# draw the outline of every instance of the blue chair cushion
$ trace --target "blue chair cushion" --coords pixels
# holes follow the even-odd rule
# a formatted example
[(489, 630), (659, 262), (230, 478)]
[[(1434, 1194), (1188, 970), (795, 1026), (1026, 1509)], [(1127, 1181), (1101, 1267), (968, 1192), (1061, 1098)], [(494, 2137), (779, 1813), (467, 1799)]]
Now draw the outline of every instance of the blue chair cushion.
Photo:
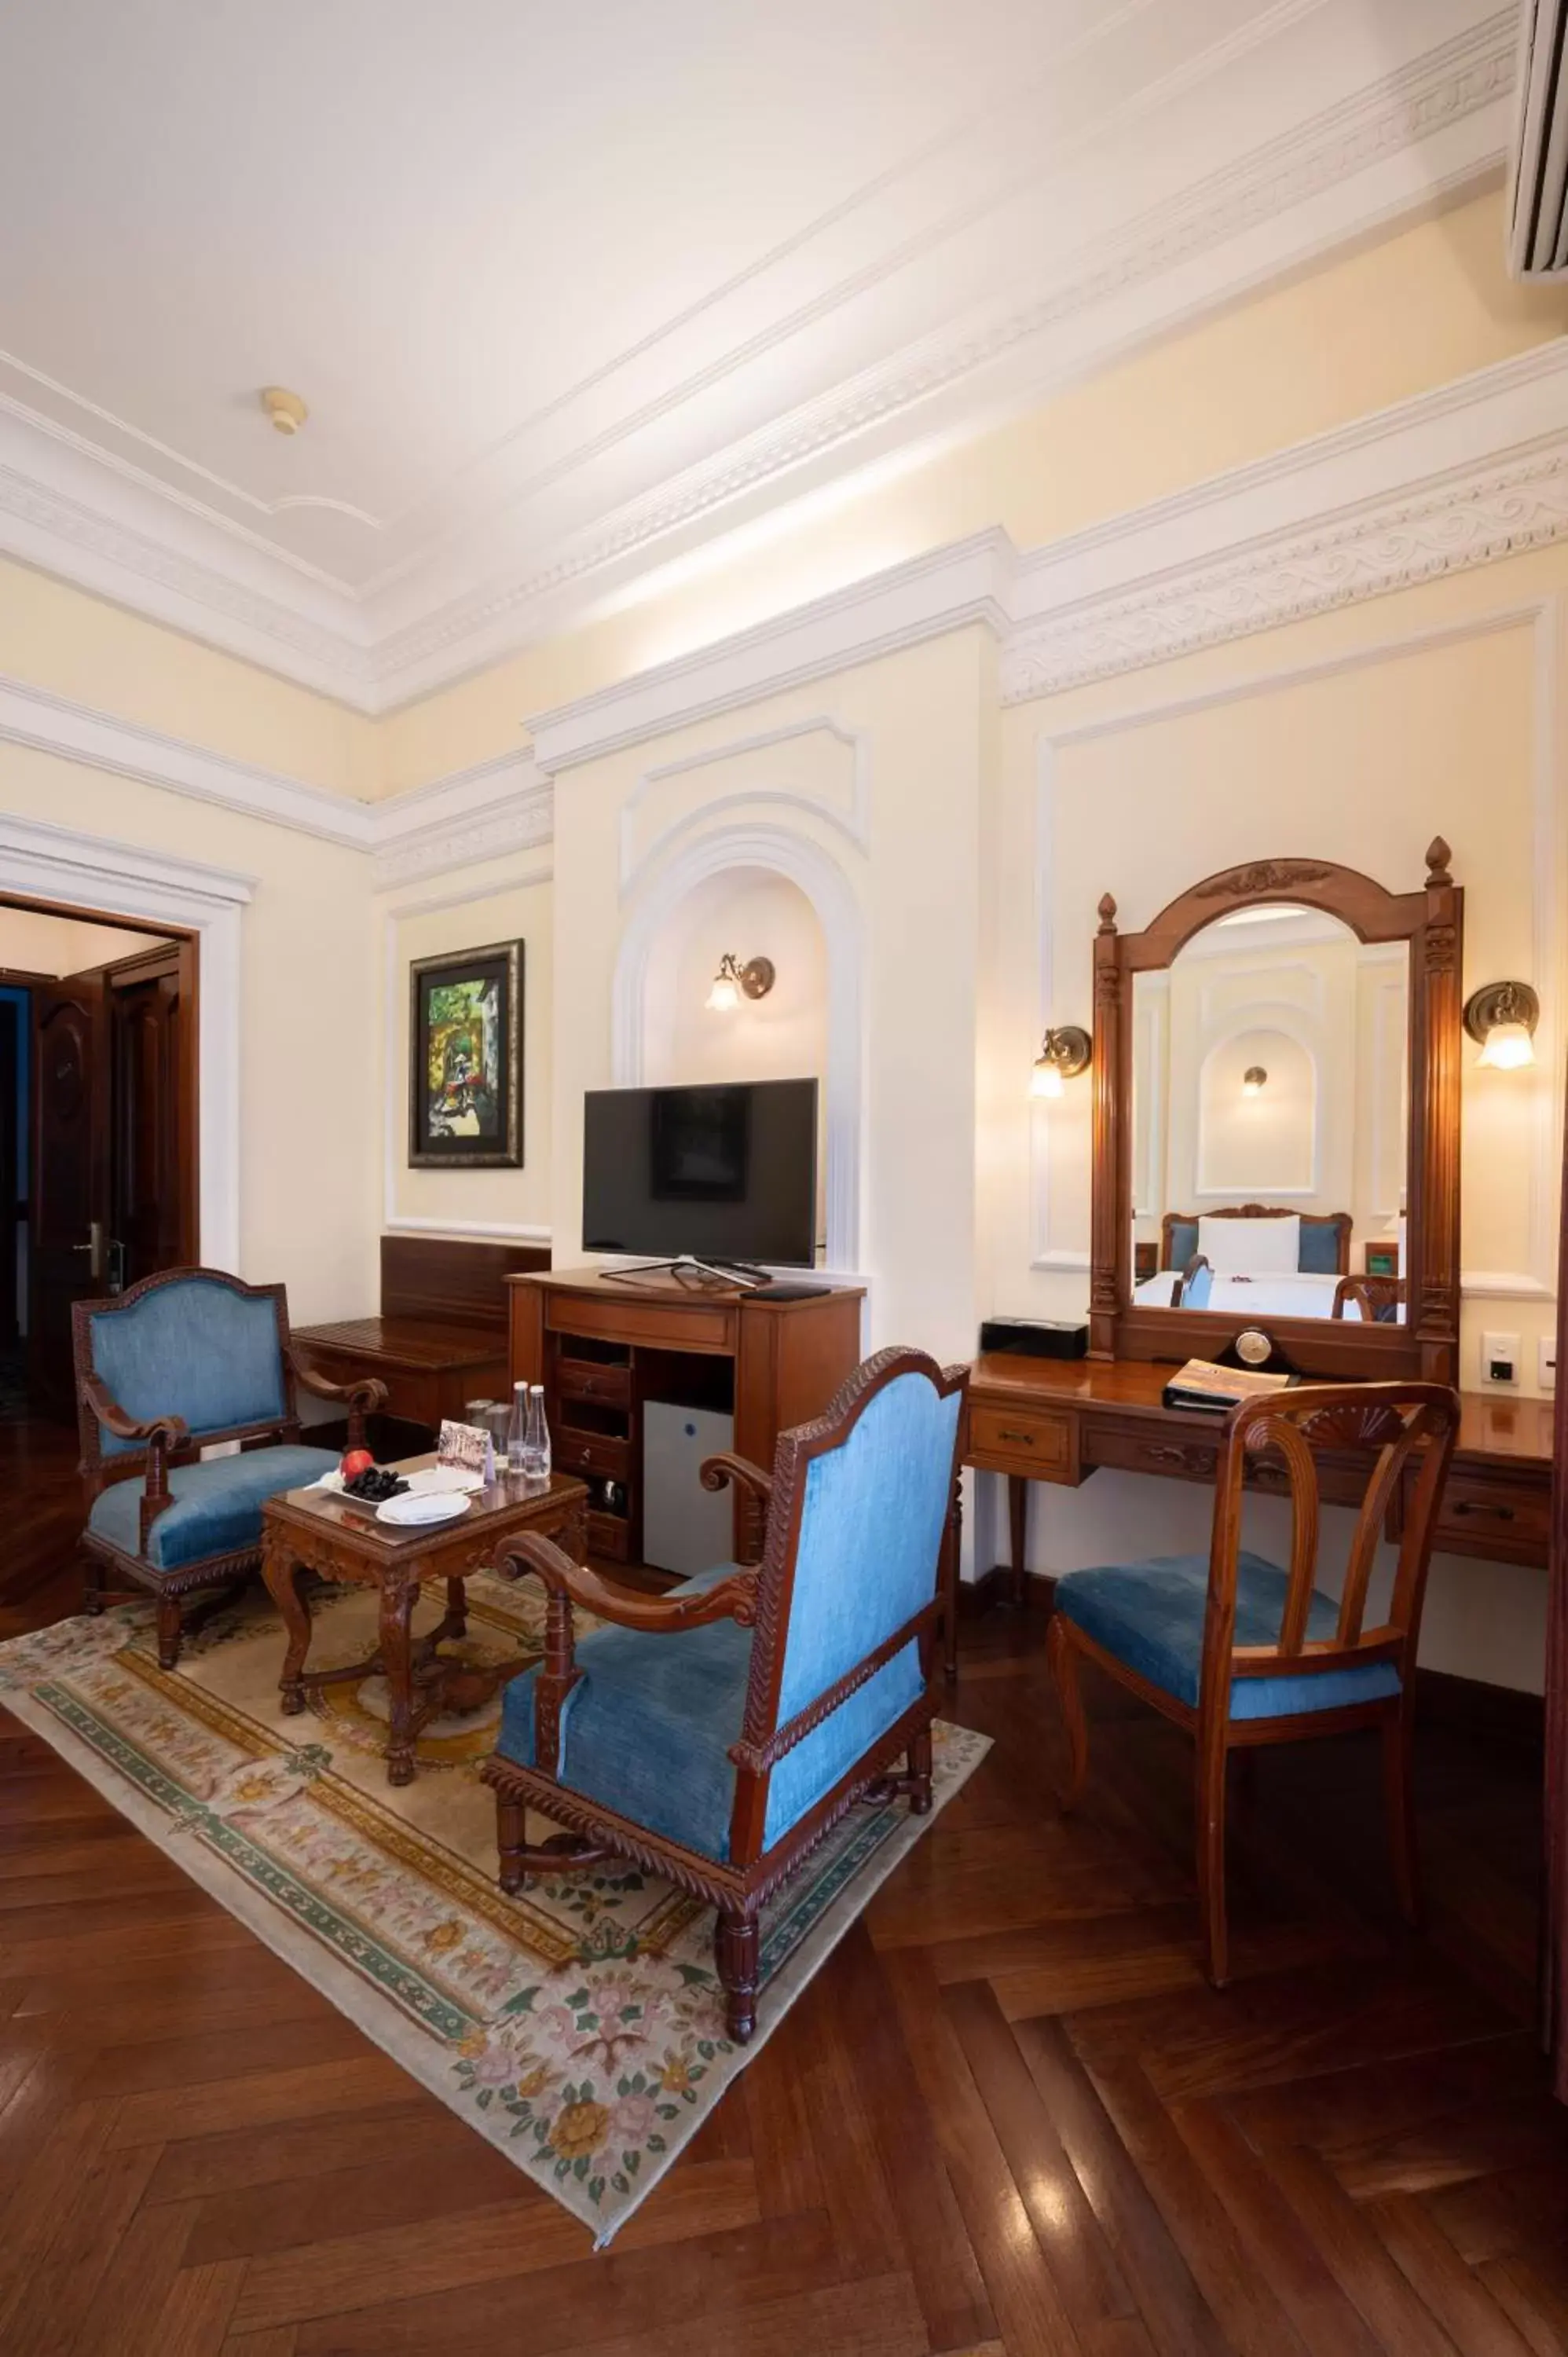
[[(156, 1570), (173, 1571), (261, 1544), (263, 1502), (271, 1496), (311, 1483), (338, 1464), (338, 1453), (302, 1446), (282, 1445), (175, 1467), (167, 1477), (174, 1501), (152, 1524), (145, 1560)], [(112, 1484), (95, 1499), (89, 1519), (90, 1532), (133, 1557), (139, 1556), (139, 1511), (145, 1482), (134, 1476)]]
[[(1099, 1646), (1155, 1685), (1192, 1707), (1197, 1705), (1208, 1577), (1208, 1555), (1182, 1555), (1128, 1565), (1087, 1568), (1058, 1577), (1055, 1607)], [(1401, 1690), (1398, 1669), (1392, 1663), (1383, 1662), (1326, 1674), (1232, 1678), (1230, 1716), (1233, 1719), (1272, 1718), (1330, 1709), (1395, 1695)], [(1239, 1556), (1234, 1642), (1240, 1645), (1277, 1644), (1288, 1586), (1287, 1574), (1265, 1559), (1244, 1551)], [(1321, 1640), (1335, 1635), (1338, 1609), (1334, 1599), (1316, 1590), (1308, 1612), (1307, 1636)]]
[[(250, 1297), (207, 1275), (188, 1275), (161, 1286), (134, 1302), (105, 1308), (88, 1318), (91, 1366), (116, 1404), (139, 1422), (171, 1413), (182, 1415), (194, 1437), (281, 1421), (286, 1413), (276, 1304), (273, 1297)], [(100, 1425), (100, 1443), (105, 1457), (126, 1453), (141, 1444), (118, 1440)]]
[[(726, 1751), (740, 1737), (751, 1653), (751, 1631), (726, 1620), (683, 1631), (655, 1634), (605, 1626), (580, 1639), (575, 1651), (581, 1675), (562, 1713), (559, 1782), (571, 1791), (707, 1857), (727, 1861), (736, 1772)], [(497, 1752), (520, 1766), (534, 1767), (534, 1666), (506, 1684)], [(736, 1567), (725, 1563), (683, 1584), (676, 1593), (706, 1589)]]

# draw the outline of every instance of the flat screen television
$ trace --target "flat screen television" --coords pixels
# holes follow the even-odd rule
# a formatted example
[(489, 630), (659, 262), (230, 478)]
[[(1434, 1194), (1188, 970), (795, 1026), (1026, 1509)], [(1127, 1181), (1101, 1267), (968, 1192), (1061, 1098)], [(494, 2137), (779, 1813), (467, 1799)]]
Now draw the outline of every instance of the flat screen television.
[(584, 1180), (584, 1246), (591, 1251), (715, 1262), (809, 1266), (814, 1263), (818, 1082), (803, 1079), (588, 1092), (585, 1098)]

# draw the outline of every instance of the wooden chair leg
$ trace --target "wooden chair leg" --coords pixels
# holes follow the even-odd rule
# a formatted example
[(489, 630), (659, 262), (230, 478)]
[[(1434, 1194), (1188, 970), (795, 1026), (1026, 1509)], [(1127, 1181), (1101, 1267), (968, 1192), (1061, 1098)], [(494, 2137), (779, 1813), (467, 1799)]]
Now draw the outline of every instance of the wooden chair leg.
[(498, 1848), (499, 1859), (499, 1883), (501, 1890), (508, 1895), (516, 1895), (522, 1889), (527, 1877), (522, 1856), (525, 1844), (525, 1808), (523, 1803), (497, 1791)]
[(156, 1607), (157, 1659), (160, 1669), (168, 1672), (177, 1667), (180, 1653), (183, 1631), (180, 1603), (177, 1597), (159, 1596)]
[(736, 2044), (748, 2043), (756, 2026), (756, 2001), (759, 1966), (759, 1933), (756, 1917), (720, 1910), (715, 1933), (715, 1964), (726, 1998), (726, 2033)]
[(1047, 1660), (1057, 1687), (1069, 1748), (1069, 1773), (1059, 1794), (1059, 1804), (1064, 1813), (1072, 1811), (1080, 1798), (1088, 1769), (1088, 1730), (1079, 1683), (1079, 1655), (1071, 1639), (1070, 1623), (1058, 1611), (1048, 1622), (1047, 1642)]
[(1411, 1926), (1420, 1925), (1422, 1911), (1419, 1857), (1412, 1780), (1413, 1711), (1408, 1701), (1402, 1700), (1399, 1710), (1384, 1719), (1381, 1731), (1385, 1799), (1389, 1840), (1396, 1895), (1402, 1916)]
[(1225, 1876), (1225, 1823), (1227, 1783), (1227, 1752), (1222, 1738), (1206, 1742), (1200, 1727), (1197, 1746), (1195, 1792), (1197, 1889), (1202, 1923), (1203, 1969), (1215, 1988), (1225, 1987), (1229, 1978), (1228, 1936)]
[(83, 1570), (82, 1610), (85, 1614), (94, 1617), (100, 1616), (105, 1608), (102, 1566), (95, 1556), (84, 1551), (82, 1555)]

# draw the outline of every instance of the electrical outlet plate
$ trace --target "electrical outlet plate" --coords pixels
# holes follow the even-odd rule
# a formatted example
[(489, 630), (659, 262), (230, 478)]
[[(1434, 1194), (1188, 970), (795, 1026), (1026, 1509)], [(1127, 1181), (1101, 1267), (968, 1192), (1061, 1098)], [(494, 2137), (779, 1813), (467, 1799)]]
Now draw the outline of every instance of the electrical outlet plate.
[(1556, 1338), (1552, 1335), (1538, 1336), (1538, 1385), (1542, 1392), (1552, 1392), (1555, 1386), (1556, 1355)]
[(1481, 1341), (1481, 1379), (1486, 1383), (1514, 1384), (1520, 1380), (1520, 1337), (1516, 1334), (1482, 1333)]

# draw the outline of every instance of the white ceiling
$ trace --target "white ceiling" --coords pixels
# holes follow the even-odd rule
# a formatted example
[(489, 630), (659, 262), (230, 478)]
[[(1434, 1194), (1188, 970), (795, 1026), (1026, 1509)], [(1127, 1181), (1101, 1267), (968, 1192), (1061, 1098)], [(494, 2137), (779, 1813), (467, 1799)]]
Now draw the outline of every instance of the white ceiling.
[[(564, 620), (652, 566), (801, 491), (978, 425), (1281, 269), (1471, 181), (1503, 153), (1516, 9), (1469, 0), (331, 0), (265, 9), (219, 0), (10, 0), (0, 31), (0, 546), (370, 709), (385, 708)], [(256, 402), (267, 382), (297, 388), (313, 414), (295, 441), (273, 433)]]

